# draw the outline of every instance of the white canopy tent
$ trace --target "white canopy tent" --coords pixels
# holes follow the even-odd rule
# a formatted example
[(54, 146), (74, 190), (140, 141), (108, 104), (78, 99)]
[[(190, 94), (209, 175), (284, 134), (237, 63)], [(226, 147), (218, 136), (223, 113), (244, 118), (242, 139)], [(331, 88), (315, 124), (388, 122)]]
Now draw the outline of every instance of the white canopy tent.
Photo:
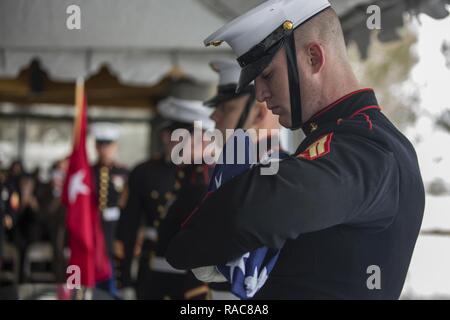
[[(20, 0), (1, 0), (0, 5), (0, 77), (14, 77), (34, 58), (38, 58), (46, 70), (54, 80), (72, 80), (79, 76), (88, 76), (97, 72), (102, 65), (106, 64), (125, 84), (152, 85), (156, 83), (173, 68), (179, 68), (186, 74), (200, 81), (209, 81), (216, 80), (214, 73), (210, 71), (207, 62), (220, 56), (232, 56), (227, 48), (204, 48), (202, 42), (205, 37), (235, 16), (262, 2), (262, 0), (163, 0), (95, 0), (42, 0), (38, 1)], [(448, 14), (445, 6), (450, 0), (416, 1), (380, 0), (376, 1), (364, 0), (332, 0), (333, 6), (342, 19), (348, 41), (356, 40), (364, 57), (369, 43), (369, 31), (359, 27), (367, 18), (365, 10), (369, 3), (379, 4), (383, 11), (383, 38), (389, 40), (395, 38), (395, 29), (403, 24), (401, 16), (405, 11), (424, 12), (436, 18), (443, 18)], [(73, 3), (81, 8), (81, 30), (68, 30), (66, 23), (68, 16), (66, 8)]]
[[(17, 0), (2, 0), (0, 4), (0, 77), (15, 77), (33, 58), (37, 57), (54, 80), (72, 80), (79, 76), (88, 76), (97, 72), (102, 65), (106, 64), (124, 82), (130, 84), (151, 85), (156, 83), (173, 68), (177, 67), (200, 81), (210, 81), (216, 79), (206, 62), (220, 55), (229, 56), (227, 49), (205, 50), (202, 45), (202, 41), (212, 30), (221, 26), (225, 22), (196, 0), (132, 0), (128, 1), (114, 0), (100, 1), (78, 0), (45, 0), (39, 1)], [(81, 12), (81, 30), (69, 30), (66, 26), (67, 13), (66, 8), (72, 4), (80, 5)]]

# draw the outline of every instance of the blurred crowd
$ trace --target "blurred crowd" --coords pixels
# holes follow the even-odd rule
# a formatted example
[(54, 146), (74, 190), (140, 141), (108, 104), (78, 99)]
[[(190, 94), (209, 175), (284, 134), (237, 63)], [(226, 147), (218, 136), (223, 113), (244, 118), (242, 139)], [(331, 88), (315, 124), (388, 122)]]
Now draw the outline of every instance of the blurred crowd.
[[(108, 258), (113, 271), (111, 278), (96, 284), (94, 299), (211, 299), (211, 287), (196, 279), (190, 271), (173, 269), (165, 260), (165, 251), (171, 238), (178, 232), (182, 221), (192, 212), (206, 194), (212, 168), (200, 159), (190, 159), (198, 164), (175, 165), (171, 159), (171, 153), (176, 144), (170, 138), (173, 130), (183, 129), (193, 133), (196, 119), (206, 124), (214, 124), (210, 117), (213, 109), (203, 106), (203, 102), (209, 95), (208, 87), (202, 87), (195, 92), (196, 86), (185, 83), (175, 90), (178, 99), (169, 99), (161, 103), (161, 112), (176, 111), (163, 116), (159, 125), (155, 127), (157, 139), (154, 155), (130, 170), (117, 162), (118, 144), (121, 127), (112, 123), (98, 123), (90, 125), (90, 131), (95, 138), (97, 160), (91, 167), (95, 198)], [(0, 299), (29, 298), (20, 294), (21, 288), (35, 284), (50, 284), (54, 286), (53, 298), (67, 298), (67, 293), (62, 292), (66, 283), (68, 262), (70, 257), (69, 237), (66, 221), (66, 208), (62, 200), (65, 180), (69, 167), (69, 157), (54, 163), (48, 175), (48, 181), (44, 181), (39, 171), (26, 172), (22, 163), (17, 160), (2, 172), (0, 178), (2, 198), (0, 212), (3, 223), (0, 234), (1, 249), (0, 254)], [(203, 154), (201, 150), (210, 142), (200, 138), (200, 143), (194, 139), (187, 141), (192, 155)], [(218, 289), (227, 292), (229, 288), (218, 285)]]
[(1, 287), (3, 288), (29, 282), (63, 282), (65, 278), (65, 264), (64, 249), (66, 245), (65, 222), (65, 210), (60, 199), (68, 163), (68, 159), (61, 159), (52, 165), (48, 181), (44, 181), (38, 169), (32, 172), (26, 172), (23, 165), (20, 161), (14, 161), (7, 169), (0, 171), (1, 208), (0, 212), (2, 224), (2, 229), (0, 233), (0, 262), (1, 266), (0, 279)]

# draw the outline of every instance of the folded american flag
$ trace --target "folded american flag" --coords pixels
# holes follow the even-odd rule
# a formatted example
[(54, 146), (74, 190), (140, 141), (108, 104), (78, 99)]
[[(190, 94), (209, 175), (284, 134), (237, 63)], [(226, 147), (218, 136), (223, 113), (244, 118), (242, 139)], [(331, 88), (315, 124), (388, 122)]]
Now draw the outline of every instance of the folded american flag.
[[(224, 265), (220, 265), (215, 268), (231, 283), (231, 292), (243, 300), (251, 299), (262, 288), (275, 265), (279, 255), (279, 251), (263, 247), (251, 252), (247, 253), (241, 257)], [(245, 133), (245, 148), (232, 144), (235, 148), (234, 156), (231, 163), (227, 163), (227, 146), (230, 146), (231, 139), (236, 139), (236, 136), (232, 136), (224, 147), (220, 160), (216, 166), (210, 184), (209, 189), (210, 193), (215, 191), (232, 178), (244, 173), (257, 163), (257, 158), (251, 137)], [(266, 161), (281, 159), (288, 156), (287, 154), (271, 150), (265, 155)], [(238, 164), (237, 158), (241, 160)]]

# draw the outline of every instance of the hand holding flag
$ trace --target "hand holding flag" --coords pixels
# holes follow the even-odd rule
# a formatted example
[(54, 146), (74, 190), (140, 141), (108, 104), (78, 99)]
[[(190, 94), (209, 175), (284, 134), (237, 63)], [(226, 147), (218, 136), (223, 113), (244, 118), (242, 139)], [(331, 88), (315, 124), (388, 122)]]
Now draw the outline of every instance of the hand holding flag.
[[(192, 271), (201, 280), (207, 282), (219, 282), (228, 281), (231, 285), (231, 292), (243, 300), (250, 299), (263, 287), (279, 256), (279, 251), (263, 247), (252, 252), (247, 253), (234, 261), (231, 261), (223, 265), (199, 268)], [(256, 164), (257, 156), (252, 152), (257, 149), (253, 147), (253, 143), (250, 135), (245, 134), (245, 149), (238, 152), (244, 152), (245, 163), (241, 164), (237, 164), (237, 156), (236, 152), (234, 162), (230, 164), (225, 162), (228, 142), (224, 147), (221, 157), (221, 161), (216, 165), (209, 188), (209, 192), (214, 192), (229, 180), (243, 173)], [(229, 139), (235, 139), (234, 135)], [(280, 158), (286, 156), (283, 154)]]

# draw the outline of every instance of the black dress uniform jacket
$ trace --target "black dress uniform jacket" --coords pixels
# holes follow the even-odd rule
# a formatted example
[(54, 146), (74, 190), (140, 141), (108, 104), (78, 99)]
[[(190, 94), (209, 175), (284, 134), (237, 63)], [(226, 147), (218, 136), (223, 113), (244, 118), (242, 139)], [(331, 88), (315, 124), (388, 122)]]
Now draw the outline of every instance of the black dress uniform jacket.
[[(182, 223), (199, 204), (206, 194), (209, 182), (210, 167), (204, 164), (200, 165), (185, 165), (177, 167), (177, 177), (178, 183), (177, 198), (168, 211), (167, 215), (161, 222), (158, 232), (159, 237), (156, 249), (156, 256), (164, 257), (168, 245), (174, 236), (179, 232)], [(174, 283), (171, 285), (166, 285), (166, 290), (171, 293), (169, 296), (174, 299), (197, 300), (202, 300), (209, 299), (209, 289), (206, 284), (196, 279), (192, 272), (189, 271), (183, 275), (172, 276)]]
[(156, 253), (160, 256), (164, 256), (168, 245), (171, 240), (178, 232), (182, 223), (188, 216), (199, 204), (207, 192), (207, 188), (209, 183), (209, 175), (210, 167), (206, 165), (188, 165), (178, 167), (177, 174), (180, 187), (179, 191), (177, 193), (177, 199), (169, 209), (166, 217), (162, 221), (159, 230), (159, 239)]
[(152, 260), (162, 257), (168, 242), (180, 230), (180, 223), (195, 207), (204, 195), (207, 187), (208, 176), (204, 166), (177, 166), (163, 159), (152, 159), (136, 167), (130, 174), (128, 182), (128, 200), (124, 211), (120, 219), (118, 230), (118, 239), (124, 242), (125, 256), (122, 262), (122, 280), (125, 287), (131, 285), (130, 267), (132, 262), (138, 229), (142, 224), (157, 231), (157, 239), (145, 239), (140, 255), (138, 277), (136, 285), (136, 293), (139, 300), (157, 300), (166, 298), (175, 299), (204, 299), (208, 288), (189, 273), (173, 273), (160, 270), (152, 270), (151, 265)]
[[(171, 243), (167, 252), (167, 259), (174, 267), (186, 269), (225, 263), (262, 246), (282, 249), (280, 257), (267, 282), (255, 299), (396, 299), (400, 296), (422, 220), (424, 208), (424, 190), (415, 150), (411, 144), (380, 111), (374, 92), (368, 88), (347, 95), (321, 111), (304, 124), (303, 129), (307, 137), (300, 145), (295, 155), (281, 162), (278, 175), (262, 176), (258, 167), (232, 180), (210, 196), (190, 220), (187, 227), (178, 234)], [(368, 284), (374, 266), (379, 267), (380, 288), (374, 288)]]
[(100, 164), (96, 164), (92, 168), (96, 186), (96, 193), (98, 201), (99, 210), (100, 210), (103, 231), (109, 257), (114, 258), (113, 245), (116, 234), (116, 230), (119, 216), (117, 219), (111, 220), (105, 219), (103, 212), (105, 209), (112, 208), (116, 208), (120, 211), (120, 199), (126, 183), (128, 175), (128, 170), (123, 167), (117, 165), (103, 166)]
[[(176, 166), (160, 158), (155, 158), (141, 164), (131, 171), (128, 182), (128, 188), (127, 192), (128, 198), (124, 211), (120, 218), (117, 235), (119, 240), (123, 241), (124, 245), (125, 253), (123, 264), (122, 277), (125, 286), (131, 285), (130, 270), (139, 227), (143, 225), (148, 228), (157, 228), (162, 217), (158, 211), (161, 207), (165, 208), (173, 199), (175, 191), (176, 173)], [(146, 243), (141, 254), (143, 268), (148, 266), (151, 250), (155, 250), (156, 243)]]

